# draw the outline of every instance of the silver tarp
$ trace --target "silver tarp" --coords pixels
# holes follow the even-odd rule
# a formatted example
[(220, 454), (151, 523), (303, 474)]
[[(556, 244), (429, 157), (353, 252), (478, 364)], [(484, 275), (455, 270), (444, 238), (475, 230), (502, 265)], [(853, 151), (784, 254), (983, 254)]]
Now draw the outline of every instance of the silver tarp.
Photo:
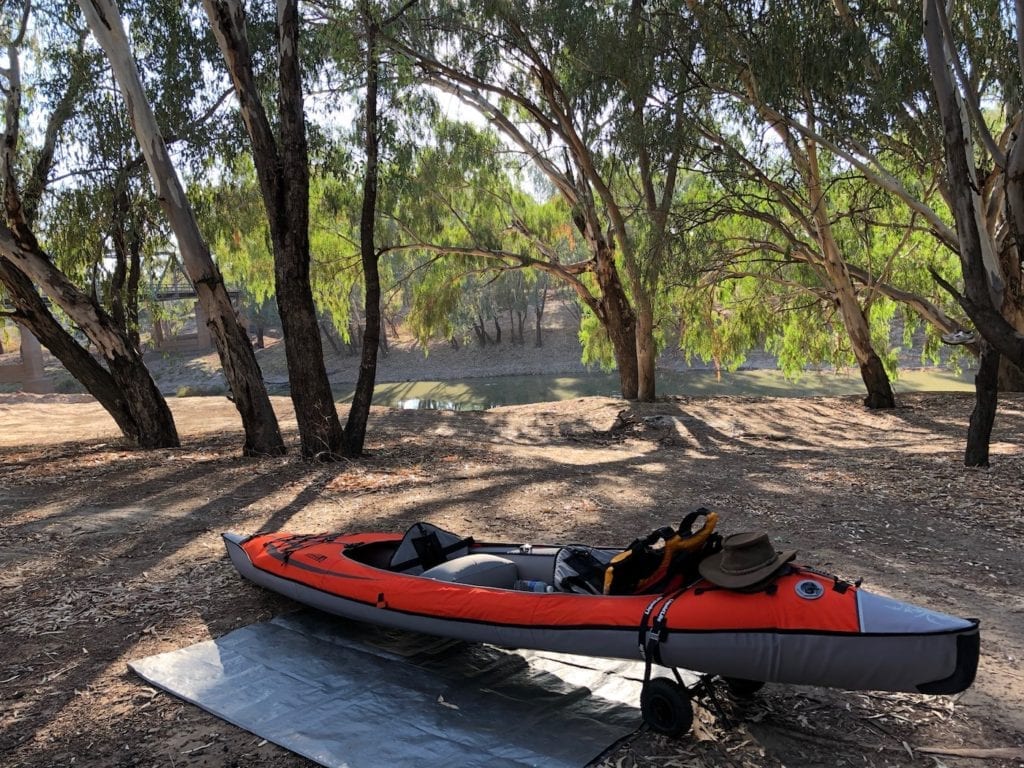
[(553, 768), (584, 765), (641, 725), (638, 706), (643, 669), (641, 663), (579, 657), (544, 652), (514, 651), (367, 626), (305, 611), (236, 630), (216, 640), (130, 662), (128, 666), (145, 680), (244, 729), (326, 766), (350, 768), (418, 768), (424, 765), (500, 767), (543, 766)]

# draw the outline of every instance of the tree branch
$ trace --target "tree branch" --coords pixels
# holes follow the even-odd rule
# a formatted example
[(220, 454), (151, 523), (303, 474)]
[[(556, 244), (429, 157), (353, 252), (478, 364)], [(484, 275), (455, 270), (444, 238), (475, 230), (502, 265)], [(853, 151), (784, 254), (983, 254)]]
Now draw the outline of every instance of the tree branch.
[(966, 105), (976, 129), (979, 133), (984, 144), (996, 166), (1004, 170), (1006, 166), (1006, 157), (996, 143), (980, 110), (980, 100), (972, 82), (965, 74), (953, 43), (954, 39), (944, 2), (937, 2), (936, 7), (937, 15), (942, 33), (945, 39), (946, 55), (947, 61), (951, 63), (955, 75), (963, 91), (963, 101)]
[(852, 142), (861, 158), (815, 131), (780, 113), (774, 111), (775, 118), (807, 138), (819, 144), (848, 162), (873, 183), (896, 196), (912, 209), (921, 214), (929, 223), (942, 242), (956, 252), (960, 247), (955, 231), (946, 224), (932, 208), (918, 199), (908, 191), (896, 177), (892, 175), (875, 155), (857, 142)]

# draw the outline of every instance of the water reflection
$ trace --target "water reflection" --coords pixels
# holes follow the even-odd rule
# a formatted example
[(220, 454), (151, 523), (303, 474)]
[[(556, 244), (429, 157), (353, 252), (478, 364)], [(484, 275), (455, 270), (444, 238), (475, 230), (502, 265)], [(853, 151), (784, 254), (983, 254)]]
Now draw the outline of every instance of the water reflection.
[[(494, 403), (482, 404), (471, 402), (414, 398), (399, 401), (392, 406), (404, 410), (434, 410), (467, 411), (487, 410), (502, 403)], [(378, 403), (375, 398), (377, 404), (389, 405), (389, 403)]]

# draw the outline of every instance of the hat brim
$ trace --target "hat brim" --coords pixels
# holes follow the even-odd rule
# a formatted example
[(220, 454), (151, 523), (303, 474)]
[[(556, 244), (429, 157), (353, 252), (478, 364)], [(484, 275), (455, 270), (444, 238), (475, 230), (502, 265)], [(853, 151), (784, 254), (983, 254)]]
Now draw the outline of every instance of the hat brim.
[(756, 570), (741, 574), (722, 572), (721, 563), (724, 552), (719, 552), (706, 558), (700, 562), (698, 569), (701, 576), (708, 581), (717, 586), (730, 589), (738, 589), (751, 586), (768, 578), (786, 564), (795, 558), (798, 550), (776, 551), (776, 557), (766, 565)]

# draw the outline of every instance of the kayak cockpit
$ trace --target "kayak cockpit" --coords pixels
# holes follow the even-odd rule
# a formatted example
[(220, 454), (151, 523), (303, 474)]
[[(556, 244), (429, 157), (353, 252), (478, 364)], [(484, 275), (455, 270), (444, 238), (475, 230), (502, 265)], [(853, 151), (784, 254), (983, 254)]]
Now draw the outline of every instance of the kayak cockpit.
[[(402, 540), (390, 540), (363, 543), (344, 549), (343, 556), (361, 564), (386, 571), (445, 582), (501, 589), (515, 589), (539, 592), (565, 591), (556, 586), (554, 578), (556, 559), (562, 547), (545, 545), (487, 544), (469, 543), (465, 548), (447, 555), (438, 563), (430, 559), (404, 558)], [(403, 569), (395, 566), (403, 563), (408, 563)]]

